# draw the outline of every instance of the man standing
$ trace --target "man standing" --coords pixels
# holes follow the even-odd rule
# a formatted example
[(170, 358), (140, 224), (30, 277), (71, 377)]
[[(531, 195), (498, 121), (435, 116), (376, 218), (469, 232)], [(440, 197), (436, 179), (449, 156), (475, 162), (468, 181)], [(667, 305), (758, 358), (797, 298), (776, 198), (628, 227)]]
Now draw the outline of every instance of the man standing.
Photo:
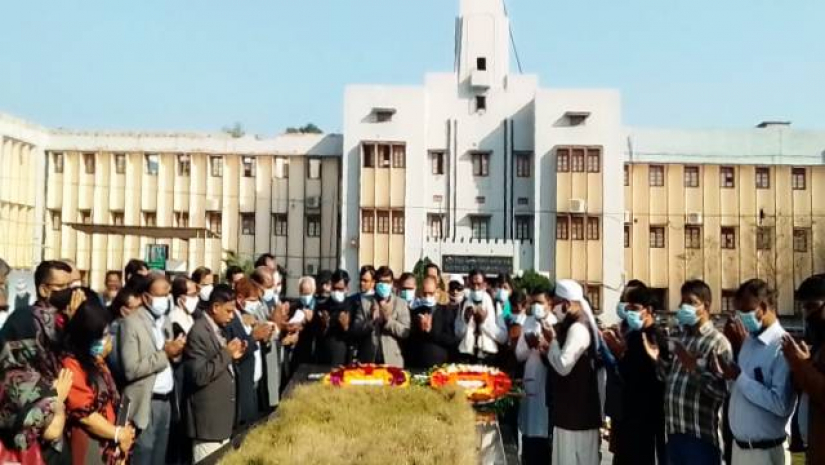
[(547, 356), (551, 368), (550, 377), (553, 403), (552, 416), (554, 428), (553, 433), (553, 463), (569, 465), (598, 465), (600, 461), (600, 429), (602, 425), (601, 401), (599, 387), (596, 344), (598, 331), (588, 303), (585, 299), (581, 285), (571, 280), (559, 280), (556, 285), (553, 313), (558, 320), (558, 332), (551, 326), (542, 326), (543, 336), (550, 345)]
[(348, 360), (348, 344), (347, 333), (349, 329), (353, 303), (347, 296), (350, 278), (346, 270), (337, 270), (331, 276), (331, 290), (329, 298), (315, 306), (319, 321), (318, 362), (336, 367), (345, 364)]
[(456, 335), (460, 341), (458, 349), (460, 358), (467, 363), (492, 363), (499, 351), (499, 344), (506, 344), (508, 340), (507, 328), (502, 319), (497, 315), (492, 299), (487, 291), (487, 284), (484, 274), (478, 270), (472, 270), (469, 276), (470, 284), (470, 293), (469, 298), (465, 299), (460, 311), (457, 315), (455, 325)]
[(449, 362), (451, 353), (458, 342), (455, 332), (455, 313), (446, 306), (436, 303), (437, 285), (436, 279), (431, 276), (425, 276), (422, 283), (421, 296), (413, 305), (411, 312), (412, 326), (410, 334), (407, 366), (425, 369), (444, 364)]
[(781, 353), (781, 342), (786, 333), (776, 317), (774, 293), (763, 280), (754, 279), (743, 283), (738, 290), (735, 299), (739, 317), (748, 334), (740, 350), (738, 365), (713, 358), (713, 369), (726, 379), (733, 382), (729, 412), (730, 427), (734, 437), (732, 460), (733, 465), (779, 465), (790, 464), (790, 455), (786, 448), (789, 422), (795, 408), (795, 394), (788, 365)]
[[(352, 326), (349, 332), (357, 348), (357, 358), (360, 362), (386, 364), (399, 367), (404, 367), (404, 361), (401, 350), (402, 341), (409, 337), (410, 329), (410, 314), (406, 302), (394, 295), (393, 290), (394, 274), (388, 267), (382, 267), (373, 273), (377, 282), (374, 286), (374, 297), (370, 298), (362, 294), (360, 304), (356, 308)], [(362, 291), (364, 290), (365, 276), (362, 276)], [(367, 280), (368, 285), (373, 283)]]

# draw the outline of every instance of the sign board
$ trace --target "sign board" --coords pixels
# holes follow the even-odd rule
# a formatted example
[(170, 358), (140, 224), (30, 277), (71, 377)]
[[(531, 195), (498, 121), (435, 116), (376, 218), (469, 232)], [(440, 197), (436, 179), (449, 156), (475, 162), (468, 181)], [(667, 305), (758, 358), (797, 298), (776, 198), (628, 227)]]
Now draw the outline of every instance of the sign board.
[(150, 270), (166, 270), (166, 264), (169, 254), (169, 245), (153, 244), (148, 244), (146, 251), (146, 261)]
[(475, 269), (480, 270), (486, 274), (499, 274), (504, 273), (509, 274), (513, 274), (513, 257), (501, 256), (474, 256), (444, 255), (442, 258), (442, 267), (444, 272), (452, 274), (455, 273), (466, 274)]

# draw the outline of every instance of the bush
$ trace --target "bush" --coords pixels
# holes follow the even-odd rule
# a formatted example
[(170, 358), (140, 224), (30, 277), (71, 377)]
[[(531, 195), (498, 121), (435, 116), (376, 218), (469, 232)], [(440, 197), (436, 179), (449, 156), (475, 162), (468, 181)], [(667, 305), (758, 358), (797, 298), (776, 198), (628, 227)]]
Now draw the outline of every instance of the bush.
[(517, 277), (514, 281), (514, 286), (528, 295), (537, 289), (545, 289), (551, 292), (555, 287), (550, 279), (533, 270), (529, 270), (524, 272), (521, 277)]

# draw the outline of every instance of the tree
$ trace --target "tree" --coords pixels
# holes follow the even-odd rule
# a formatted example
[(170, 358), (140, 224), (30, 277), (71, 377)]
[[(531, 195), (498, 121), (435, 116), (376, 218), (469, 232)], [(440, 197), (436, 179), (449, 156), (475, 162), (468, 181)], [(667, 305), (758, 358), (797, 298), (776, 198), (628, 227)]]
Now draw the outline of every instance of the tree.
[(224, 263), (227, 268), (234, 266), (236, 266), (242, 269), (245, 275), (250, 275), (254, 269), (254, 261), (250, 258), (245, 258), (239, 255), (233, 251), (225, 251)]
[(520, 290), (529, 295), (536, 290), (543, 290), (552, 291), (554, 287), (552, 281), (547, 277), (533, 270), (528, 270), (523, 273), (521, 277), (517, 277), (514, 281), (514, 285), (516, 289)]
[(307, 123), (306, 125), (299, 127), (289, 127), (285, 130), (287, 134), (319, 134), (324, 133), (319, 127), (312, 123)]
[[(426, 268), (429, 264), (433, 263), (428, 257), (424, 257), (417, 262), (414, 267), (412, 272), (415, 277), (416, 281), (416, 286), (420, 289), (422, 285), (424, 277), (426, 273)], [(441, 283), (438, 284), (441, 286)]]
[(234, 138), (241, 138), (246, 134), (241, 123), (237, 122), (232, 126), (227, 126), (222, 129), (223, 132), (229, 135)]

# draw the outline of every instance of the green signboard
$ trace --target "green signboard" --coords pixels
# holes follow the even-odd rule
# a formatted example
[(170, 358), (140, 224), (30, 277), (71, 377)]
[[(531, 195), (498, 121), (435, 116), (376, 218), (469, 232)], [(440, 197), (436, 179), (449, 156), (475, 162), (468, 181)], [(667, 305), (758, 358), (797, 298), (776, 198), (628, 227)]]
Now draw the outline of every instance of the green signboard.
[(149, 269), (166, 271), (166, 264), (169, 254), (169, 245), (153, 244), (148, 244), (146, 252), (146, 261)]

